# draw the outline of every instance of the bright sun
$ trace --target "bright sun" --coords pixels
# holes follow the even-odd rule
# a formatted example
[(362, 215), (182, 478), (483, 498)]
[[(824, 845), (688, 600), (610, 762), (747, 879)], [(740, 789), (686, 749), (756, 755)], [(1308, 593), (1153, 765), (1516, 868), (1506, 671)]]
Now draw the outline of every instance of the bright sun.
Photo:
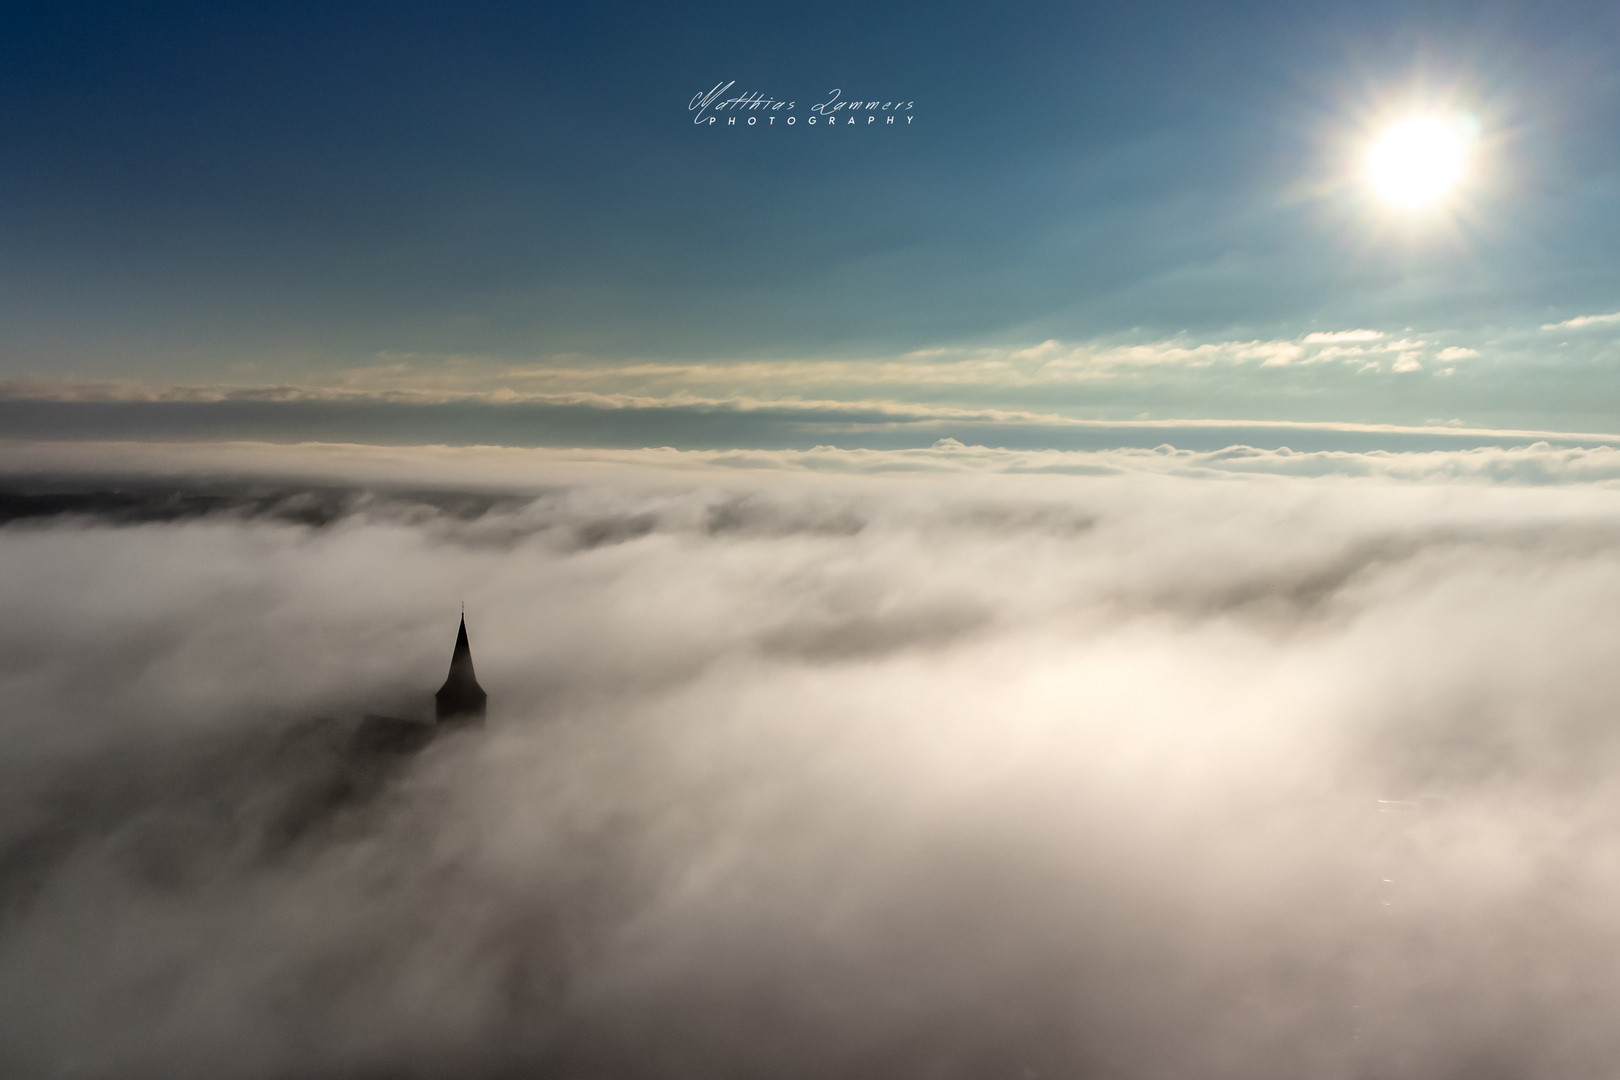
[(1401, 209), (1414, 210), (1435, 204), (1451, 191), (1462, 177), (1467, 166), (1470, 147), (1468, 133), (1459, 122), (1436, 116), (1415, 116), (1394, 124), (1375, 139), (1366, 160), (1366, 177), (1375, 193), (1386, 202)]

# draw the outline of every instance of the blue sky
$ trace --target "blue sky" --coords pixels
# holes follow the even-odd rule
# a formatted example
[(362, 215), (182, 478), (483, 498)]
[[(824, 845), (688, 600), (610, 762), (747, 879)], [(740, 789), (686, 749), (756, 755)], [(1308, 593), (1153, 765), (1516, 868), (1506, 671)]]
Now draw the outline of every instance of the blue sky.
[[(596, 420), (610, 442), (907, 443), (1017, 429), (1001, 442), (1058, 445), (1076, 422), (1200, 420), (1614, 433), (1620, 312), (1620, 14), (1608, 4), (1148, 4), (1124, 5), (636, 6), (9, 4), (0, 25), (0, 434), (38, 434), (65, 406), (93, 402), (61, 430), (92, 434), (114, 405), (157, 433), (188, 409), (227, 433), (245, 402), (298, 430), (342, 437), (331, 408), (382, 410), (397, 442), (438, 407), (492, 417), (503, 441), (581, 440)], [(1438, 109), (1472, 118), (1479, 132), (1470, 172), (1447, 206), (1415, 216), (1375, 205), (1358, 172), (1369, 137), (1406, 113)], [(718, 82), (795, 103), (776, 125), (693, 125), (688, 102)], [(845, 98), (914, 101), (905, 123), (810, 128), (811, 108), (837, 88)]]

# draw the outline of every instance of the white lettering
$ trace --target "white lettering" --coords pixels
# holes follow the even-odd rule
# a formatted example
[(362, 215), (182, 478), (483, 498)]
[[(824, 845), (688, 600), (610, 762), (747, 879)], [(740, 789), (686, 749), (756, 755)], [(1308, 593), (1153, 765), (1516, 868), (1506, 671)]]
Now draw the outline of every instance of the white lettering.
[(718, 84), (706, 94), (701, 93), (693, 97), (689, 104), (689, 111), (695, 110), (698, 114), (694, 118), (693, 124), (697, 124), (703, 122), (703, 113), (712, 106), (720, 94), (734, 85), (734, 81)]
[[(725, 117), (728, 126), (737, 126), (736, 113), (761, 113), (767, 115), (769, 124), (774, 125), (776, 117), (772, 114), (781, 111), (788, 113), (787, 124), (792, 125), (798, 121), (792, 114), (797, 102), (789, 100), (778, 100), (754, 90), (725, 98), (720, 96), (735, 87), (735, 81), (716, 83), (710, 90), (694, 95), (687, 105), (695, 124), (714, 124), (718, 118), (713, 113), (728, 112), (733, 114)], [(884, 115), (884, 122), (891, 126), (896, 122), (893, 113), (910, 112), (914, 107), (914, 101), (844, 100), (840, 88), (831, 89), (824, 100), (810, 106), (808, 120), (811, 125), (822, 119), (830, 126), (837, 123), (837, 113), (843, 111), (847, 117), (846, 124), (856, 124), (855, 112), (866, 111), (868, 124), (876, 123), (880, 110)], [(757, 116), (746, 115), (746, 126), (757, 126)], [(908, 115), (907, 125), (914, 119)]]

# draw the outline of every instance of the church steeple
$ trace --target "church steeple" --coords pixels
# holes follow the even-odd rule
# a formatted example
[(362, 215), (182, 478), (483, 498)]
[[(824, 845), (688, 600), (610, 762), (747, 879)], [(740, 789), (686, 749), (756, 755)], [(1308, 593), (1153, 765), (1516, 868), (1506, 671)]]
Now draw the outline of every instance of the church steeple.
[(435, 695), (437, 720), (443, 721), (454, 718), (481, 719), (485, 716), (487, 695), (476, 680), (467, 632), (463, 614), (460, 625), (447, 680)]

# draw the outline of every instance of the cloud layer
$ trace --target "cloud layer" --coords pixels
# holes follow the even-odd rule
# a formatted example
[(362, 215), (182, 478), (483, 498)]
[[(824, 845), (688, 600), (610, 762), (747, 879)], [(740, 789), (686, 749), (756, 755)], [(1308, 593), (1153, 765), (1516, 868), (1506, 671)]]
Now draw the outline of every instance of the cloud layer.
[[(1331, 328), (1275, 338), (1238, 330), (1218, 336), (1121, 334), (1096, 338), (950, 345), (871, 355), (721, 357), (695, 360), (565, 353), (525, 355), (380, 352), (348, 369), (243, 366), (188, 384), (124, 378), (63, 377), (58, 367), (0, 379), (0, 438), (67, 437), (353, 439), (371, 442), (487, 441), (517, 445), (796, 446), (825, 442), (872, 447), (925, 446), (943, 434), (990, 444), (1096, 448), (1137, 442), (1131, 435), (1092, 439), (1097, 429), (1128, 430), (1132, 424), (1224, 424), (1236, 431), (1300, 425), (1341, 432), (1376, 429), (1411, 435), (1449, 424), (1494, 439), (1532, 431), (1550, 437), (1611, 432), (1613, 334), (1572, 332), (1613, 322), (1607, 314), (1530, 327)], [(1250, 433), (1234, 433), (1226, 442), (1255, 441)], [(1410, 442), (1385, 442), (1385, 449), (1414, 448)], [(1339, 445), (1359, 451), (1376, 444)]]
[[(109, 474), (107, 453), (16, 447), (5, 462), (0, 687), (8, 752), (0, 766), (0, 1072), (101, 1077), (648, 1076), (1278, 1077), (1605, 1076), (1619, 1047), (1607, 1007), (1620, 987), (1617, 873), (1620, 507), (1611, 452), (1532, 449), (1447, 455), (1025, 455), (946, 446), (912, 454), (609, 455), (317, 448), (149, 448)], [(442, 676), (463, 599), (490, 721), (357, 784), (342, 749), (360, 713), (420, 710)]]
[[(1152, 371), (1346, 365), (1356, 372), (1405, 371), (1398, 365), (1436, 359), (1448, 364), (1480, 355), (1477, 350), (1371, 329), (1313, 332), (1285, 339), (1199, 340), (1184, 335), (1156, 340), (1045, 341), (1027, 346), (930, 348), (890, 357), (738, 360), (727, 362), (613, 361), (570, 354), (527, 363), (490, 357), (379, 353), (369, 365), (350, 368), (308, 384), (254, 385), (170, 385), (126, 380), (0, 379), (0, 399), (78, 402), (343, 402), (448, 403), (453, 402), (583, 404), (603, 408), (662, 407), (851, 409), (855, 408), (970, 413), (961, 398), (978, 396), (977, 411), (991, 411), (1008, 396), (1127, 378)], [(1584, 317), (1557, 326), (1579, 326), (1610, 317)]]

